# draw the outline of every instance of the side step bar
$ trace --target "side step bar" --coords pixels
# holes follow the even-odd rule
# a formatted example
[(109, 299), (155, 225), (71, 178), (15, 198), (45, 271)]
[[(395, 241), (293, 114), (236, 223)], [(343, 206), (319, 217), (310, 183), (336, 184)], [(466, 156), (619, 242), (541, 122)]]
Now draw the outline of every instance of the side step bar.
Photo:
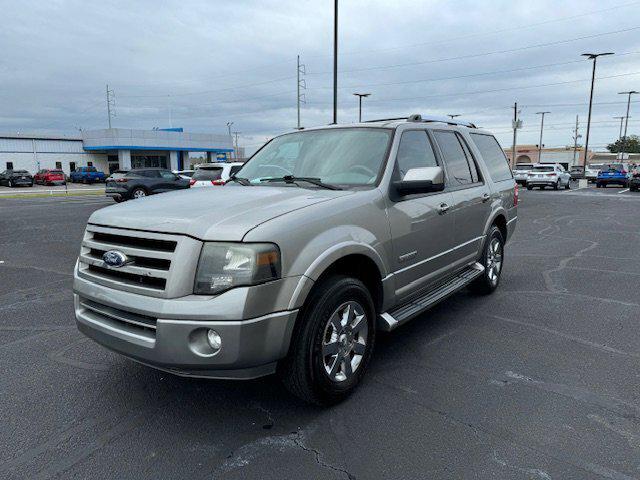
[(476, 262), (458, 273), (453, 277), (431, 289), (427, 291), (421, 296), (379, 315), (379, 326), (382, 331), (391, 331), (458, 291), (470, 283), (482, 274), (486, 268), (481, 264)]

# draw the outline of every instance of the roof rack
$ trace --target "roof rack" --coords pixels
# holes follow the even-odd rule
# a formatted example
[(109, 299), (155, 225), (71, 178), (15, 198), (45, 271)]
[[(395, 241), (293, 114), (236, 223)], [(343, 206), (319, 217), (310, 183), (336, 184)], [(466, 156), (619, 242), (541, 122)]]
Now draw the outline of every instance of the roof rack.
[(371, 120), (364, 121), (367, 123), (375, 122), (392, 121), (400, 121), (404, 120), (408, 122), (435, 123), (445, 123), (451, 125), (464, 126), (470, 128), (477, 128), (475, 124), (465, 121), (461, 120), (457, 120), (445, 117), (432, 116), (428, 116), (424, 117), (419, 114), (413, 114), (407, 117), (390, 118)]

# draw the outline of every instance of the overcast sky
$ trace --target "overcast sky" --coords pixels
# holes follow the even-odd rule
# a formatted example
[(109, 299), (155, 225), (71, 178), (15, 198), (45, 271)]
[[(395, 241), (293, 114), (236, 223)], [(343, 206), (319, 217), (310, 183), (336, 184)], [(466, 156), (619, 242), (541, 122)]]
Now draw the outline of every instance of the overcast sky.
[[(296, 126), (296, 54), (306, 66), (306, 103), (302, 107), (302, 126), (326, 124), (332, 120), (332, 74), (333, 2), (329, 0), (76, 1), (26, 1), (0, 0), (0, 132), (61, 131), (107, 127), (105, 84), (115, 91), (116, 128), (184, 127), (186, 131), (224, 133), (229, 120), (240, 134), (240, 143), (252, 151), (267, 138)], [(464, 114), (465, 118), (494, 131), (505, 147), (511, 144), (510, 127), (514, 100), (522, 104), (520, 143), (538, 143), (540, 117), (535, 112), (547, 110), (544, 144), (551, 147), (570, 144), (576, 114), (585, 132), (591, 63), (579, 56), (586, 51), (614, 51), (616, 56), (602, 58), (598, 65), (591, 142), (597, 149), (618, 138), (619, 122), (611, 117), (625, 114), (626, 98), (616, 92), (640, 88), (640, 1), (499, 1), (341, 0), (338, 123), (357, 121), (357, 91), (373, 94), (364, 101), (364, 118), (394, 117), (409, 114)], [(632, 108), (629, 133), (640, 134), (640, 94)]]

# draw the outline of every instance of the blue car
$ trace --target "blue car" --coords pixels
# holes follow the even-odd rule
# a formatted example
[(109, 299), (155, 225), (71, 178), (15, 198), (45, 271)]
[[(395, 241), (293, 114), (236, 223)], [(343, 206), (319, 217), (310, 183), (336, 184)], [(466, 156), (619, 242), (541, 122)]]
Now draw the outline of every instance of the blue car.
[(629, 169), (627, 164), (621, 163), (613, 163), (615, 164), (604, 165), (599, 172), (596, 181), (596, 187), (598, 188), (605, 187), (611, 184), (619, 185), (626, 188), (629, 183)]

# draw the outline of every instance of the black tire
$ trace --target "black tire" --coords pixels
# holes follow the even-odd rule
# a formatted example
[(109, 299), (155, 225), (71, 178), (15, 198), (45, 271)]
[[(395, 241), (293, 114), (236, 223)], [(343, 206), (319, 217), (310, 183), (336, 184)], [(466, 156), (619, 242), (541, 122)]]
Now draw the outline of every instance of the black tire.
[(565, 190), (569, 190), (571, 188), (570, 185), (571, 180), (569, 180), (565, 186), (565, 188), (564, 186)]
[(113, 197), (112, 197), (116, 203), (120, 203), (126, 200), (124, 198), (120, 196), (115, 196)]
[(13, 180), (9, 180), (8, 182), (8, 186), (11, 188), (14, 188), (15, 187), (12, 181)]
[(533, 188), (533, 186), (529, 185), (526, 186), (527, 190), (532, 190)]
[(554, 190), (558, 190), (560, 185), (560, 180), (558, 180), (553, 186), (553, 188)]
[(145, 197), (149, 195), (149, 194), (145, 188), (141, 187), (136, 187), (131, 191), (130, 198), (133, 199)]
[[(286, 388), (293, 394), (306, 402), (318, 405), (333, 405), (343, 400), (351, 394), (364, 376), (374, 348), (375, 340), (375, 322), (376, 314), (370, 292), (360, 280), (342, 275), (333, 275), (326, 278), (313, 289), (298, 318), (287, 357), (280, 361), (278, 367), (278, 374)], [(340, 365), (338, 375), (343, 375), (342, 371), (346, 369), (346, 362), (337, 362), (343, 352), (343, 334), (336, 337), (331, 332), (331, 338), (340, 338), (329, 343), (340, 347), (340, 352), (335, 355), (323, 355), (323, 348), (328, 331), (335, 324), (329, 321), (339, 309), (349, 302), (356, 303), (366, 315), (358, 324), (360, 328), (358, 332), (350, 335), (363, 335), (362, 331), (366, 324), (365, 346), (356, 342), (352, 345), (360, 344), (362, 354), (360, 361), (350, 375), (341, 380), (332, 378), (325, 365), (327, 358), (333, 359), (334, 365)], [(355, 349), (345, 353), (355, 360)], [(351, 371), (351, 360), (348, 369)]]
[(600, 183), (596, 182), (596, 188), (601, 188), (602, 186)]
[[(476, 293), (486, 295), (493, 293), (499, 285), (502, 271), (504, 264), (504, 238), (501, 232), (497, 226), (493, 225), (488, 234), (484, 244), (482, 256), (480, 261), (485, 268), (481, 276), (471, 283), (470, 288)], [(495, 240), (499, 245), (500, 264), (497, 266), (496, 278), (491, 277), (491, 257), (490, 250), (493, 246)]]

